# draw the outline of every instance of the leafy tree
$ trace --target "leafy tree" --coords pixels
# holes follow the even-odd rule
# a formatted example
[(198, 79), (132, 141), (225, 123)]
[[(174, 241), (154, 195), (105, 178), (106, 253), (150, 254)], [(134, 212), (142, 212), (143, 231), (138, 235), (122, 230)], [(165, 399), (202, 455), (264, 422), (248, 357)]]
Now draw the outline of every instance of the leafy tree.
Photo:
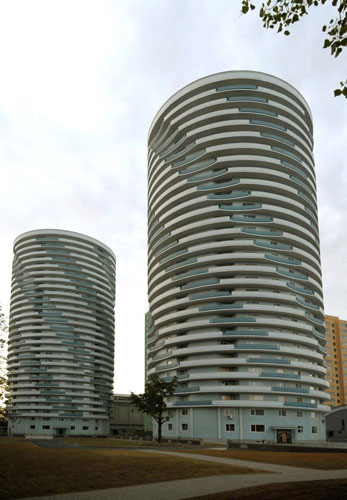
[(6, 363), (6, 359), (3, 353), (4, 347), (5, 347), (8, 328), (7, 317), (6, 319), (5, 315), (0, 304), (0, 421), (4, 419), (5, 413), (5, 405), (4, 407), (5, 399), (5, 395), (7, 391), (7, 386), (6, 367), (5, 369)]
[(163, 423), (167, 422), (170, 418), (166, 411), (167, 406), (165, 400), (165, 398), (172, 395), (176, 389), (177, 383), (176, 377), (167, 382), (162, 379), (156, 374), (153, 374), (149, 376), (145, 386), (145, 393), (137, 395), (131, 392), (131, 401), (140, 411), (149, 415), (158, 423), (158, 442), (160, 442), (162, 438), (162, 427)]
[[(284, 35), (291, 35), (288, 27), (299, 21), (301, 17), (308, 14), (308, 9), (313, 6), (317, 6), (326, 4), (327, 0), (268, 0), (260, 5), (259, 15), (263, 22), (263, 27), (272, 29), (277, 27), (277, 32), (283, 32)], [(336, 17), (330, 20), (328, 24), (322, 26), (322, 31), (327, 35), (324, 41), (323, 48), (330, 48), (332, 55), (337, 58), (347, 44), (347, 0), (331, 0), (331, 4), (336, 10)], [(252, 0), (242, 0), (242, 6), (241, 10), (244, 14), (256, 8)], [(340, 88), (334, 90), (335, 96), (342, 95), (347, 99), (347, 80), (344, 82), (340, 82)]]

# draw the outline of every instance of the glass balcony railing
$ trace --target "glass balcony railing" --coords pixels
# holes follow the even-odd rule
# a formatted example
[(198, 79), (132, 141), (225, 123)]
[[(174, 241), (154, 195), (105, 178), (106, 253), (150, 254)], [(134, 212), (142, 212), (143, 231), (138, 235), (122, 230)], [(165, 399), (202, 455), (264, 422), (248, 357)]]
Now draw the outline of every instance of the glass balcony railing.
[(201, 156), (205, 153), (205, 149), (198, 151), (189, 155), (181, 160), (178, 161), (172, 164), (172, 166), (173, 168), (181, 166)]
[(292, 246), (289, 245), (284, 243), (274, 242), (263, 240), (255, 240), (254, 243), (256, 246), (268, 248), (284, 250), (292, 250)]
[(209, 172), (204, 172), (198, 175), (191, 177), (188, 179), (188, 183), (192, 182), (196, 182), (202, 180), (212, 178), (227, 172), (227, 168), (221, 168), (223, 169), (208, 171)]
[(195, 269), (179, 274), (172, 276), (171, 280), (173, 281), (187, 277), (188, 277), (201, 274), (208, 273), (209, 269), (207, 268), (198, 268), (200, 269)]
[(235, 346), (236, 349), (240, 349), (259, 350), (280, 350), (280, 349), (277, 345), (271, 344), (248, 344), (236, 343)]
[(253, 364), (259, 363), (278, 364), (283, 364), (288, 365), (292, 364), (290, 360), (286, 360), (274, 358), (249, 358), (245, 361), (248, 363), (255, 363)]
[(256, 322), (256, 319), (252, 317), (247, 317), (244, 316), (240, 317), (230, 317), (218, 318), (214, 318), (209, 321), (211, 323), (235, 323), (252, 322)]
[(252, 124), (266, 126), (280, 130), (284, 131), (288, 130), (283, 126), (275, 123), (263, 120), (251, 119), (248, 121)]
[(240, 181), (240, 179), (234, 179), (234, 180), (220, 183), (216, 182), (209, 184), (204, 184), (197, 187), (197, 190), (207, 190), (219, 188), (223, 187), (227, 187), (238, 184)]
[(295, 407), (311, 408), (315, 408), (317, 407), (317, 403), (296, 402), (292, 401), (294, 402), (285, 402), (284, 401), (283, 406), (290, 407), (294, 406)]
[(258, 108), (245, 107), (241, 107), (237, 109), (239, 112), (263, 114), (266, 115), (276, 117), (278, 116), (277, 113), (270, 110), (269, 110)]
[(191, 401), (177, 401), (173, 403), (173, 406), (203, 406), (212, 405), (212, 401), (210, 400), (193, 401), (195, 400)]
[(232, 96), (225, 99), (228, 101), (243, 101), (256, 102), (265, 103), (269, 101), (265, 98), (258, 96)]
[(220, 310), (224, 310), (241, 309), (244, 307), (244, 303), (236, 303), (232, 304), (209, 304), (199, 307), (199, 311), (205, 311)]
[(196, 281), (194, 282), (187, 283), (181, 286), (181, 289), (188, 289), (206, 285), (210, 285), (217, 284), (221, 281), (220, 280), (216, 278), (211, 278), (209, 279)]
[(249, 223), (250, 222), (271, 222), (273, 219), (273, 217), (268, 216), (256, 215), (252, 216), (246, 215), (239, 215), (235, 214), (230, 217), (230, 220), (235, 221), (241, 222), (245, 222)]
[(273, 387), (272, 386), (272, 391), (277, 392), (287, 392), (298, 393), (309, 394), (309, 389), (300, 388), (290, 387), (280, 387), (282, 386), (276, 387), (277, 386)]
[(230, 199), (246, 197), (251, 195), (251, 191), (244, 191), (240, 192), (236, 192), (228, 193), (216, 194), (218, 193), (208, 194), (207, 197), (209, 199)]
[(219, 205), (219, 208), (223, 210), (239, 211), (244, 210), (250, 210), (262, 208), (262, 204), (258, 203), (248, 203), (245, 205)]
[(286, 284), (288, 288), (289, 288), (296, 291), (307, 294), (312, 295), (314, 295), (314, 292), (311, 290), (305, 287), (301, 287), (298, 285), (290, 283), (287, 282)]
[(198, 386), (193, 386), (191, 387), (180, 387), (176, 388), (175, 393), (173, 394), (184, 393), (191, 392), (195, 392), (200, 391), (200, 387)]
[(232, 292), (226, 291), (207, 291), (209, 292), (204, 292), (190, 295), (189, 298), (189, 300), (194, 300), (204, 298), (223, 297), (232, 295)]
[(225, 331), (224, 330), (223, 335), (230, 336), (269, 336), (269, 333), (265, 331), (259, 330), (232, 330), (230, 331)]
[(308, 280), (308, 276), (303, 273), (297, 272), (299, 271), (294, 271), (279, 267), (277, 267), (276, 270), (277, 273), (290, 277), (291, 277), (294, 279)]
[(217, 161), (216, 158), (208, 158), (208, 159), (201, 161), (190, 166), (183, 170), (181, 170), (180, 169), (179, 174), (185, 174), (193, 172), (201, 169), (205, 167), (209, 166), (213, 164)]
[(278, 378), (285, 378), (298, 380), (302, 377), (298, 376), (300, 375), (283, 373), (271, 372), (261, 372), (260, 375), (261, 377)]
[(231, 90), (242, 90), (246, 89), (255, 90), (259, 87), (257, 85), (249, 84), (230, 84), (232, 85), (221, 86), (216, 88), (216, 91), (219, 92)]

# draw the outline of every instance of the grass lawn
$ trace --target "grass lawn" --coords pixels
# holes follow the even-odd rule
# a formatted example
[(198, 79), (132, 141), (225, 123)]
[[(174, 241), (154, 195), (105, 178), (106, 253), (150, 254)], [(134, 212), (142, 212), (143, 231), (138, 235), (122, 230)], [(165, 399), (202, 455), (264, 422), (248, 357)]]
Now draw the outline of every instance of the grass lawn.
[(0, 499), (13, 499), (23, 497), (57, 494), (78, 491), (83, 491), (126, 486), (214, 475), (251, 473), (256, 472), (245, 468), (205, 462), (193, 459), (153, 454), (146, 452), (131, 450), (61, 449), (41, 448), (25, 441), (12, 438), (0, 438)]
[(196, 446), (189, 445), (185, 444), (163, 442), (159, 444), (157, 441), (135, 440), (111, 438), (100, 438), (78, 437), (65, 437), (63, 438), (59, 438), (59, 441), (67, 443), (72, 443), (90, 447), (95, 447), (132, 448), (146, 447), (146, 448), (154, 446), (156, 447), (161, 446), (170, 447), (181, 447), (192, 448), (196, 449)]
[[(332, 470), (347, 469), (347, 452), (337, 453), (319, 453), (297, 452), (277, 452), (263, 451), (241, 450), (199, 450), (180, 450), (187, 454), (192, 453), (199, 454), (244, 460), (269, 463), (299, 467), (327, 470)], [(347, 500), (347, 492), (346, 497)]]
[(221, 443), (205, 442), (204, 440), (203, 445), (203, 447), (206, 448), (217, 448), (226, 449), (227, 445), (226, 443), (222, 444)]
[(321, 500), (326, 500), (330, 498), (334, 500), (346, 500), (347, 496), (347, 479), (340, 479), (338, 480), (332, 480), (312, 481), (293, 483), (272, 484), (253, 487), (234, 491), (194, 497), (194, 500), (259, 500), (260, 497), (266, 500)]

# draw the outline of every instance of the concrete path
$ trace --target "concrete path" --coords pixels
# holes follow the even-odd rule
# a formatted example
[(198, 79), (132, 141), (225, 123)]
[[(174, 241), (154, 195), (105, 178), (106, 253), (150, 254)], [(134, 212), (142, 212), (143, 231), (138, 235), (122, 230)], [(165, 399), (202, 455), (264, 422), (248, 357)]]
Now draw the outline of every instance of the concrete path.
[(48, 448), (63, 448), (67, 449), (74, 448), (79, 448), (81, 447), (77, 444), (71, 443), (65, 443), (61, 441), (53, 439), (52, 440), (42, 439), (31, 439), (31, 438), (26, 440), (29, 442), (39, 447)]
[(267, 471), (266, 473), (213, 476), (172, 481), (93, 491), (26, 498), (26, 500), (182, 500), (199, 496), (272, 483), (296, 482), (347, 478), (347, 470), (324, 471), (320, 470), (293, 467), (232, 459), (195, 454), (190, 454), (168, 451), (146, 450), (141, 449), (142, 452), (164, 454), (238, 466)]

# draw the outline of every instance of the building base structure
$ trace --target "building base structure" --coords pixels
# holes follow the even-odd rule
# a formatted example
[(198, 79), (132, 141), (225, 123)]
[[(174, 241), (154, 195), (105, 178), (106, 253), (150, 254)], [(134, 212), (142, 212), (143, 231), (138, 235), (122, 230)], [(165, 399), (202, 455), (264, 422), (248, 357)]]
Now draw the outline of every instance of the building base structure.
[[(177, 408), (169, 411), (172, 415), (170, 421), (164, 424), (162, 432), (164, 438), (198, 438), (225, 442), (229, 439), (236, 440), (251, 440), (290, 444), (295, 442), (313, 440), (321, 441), (326, 439), (325, 421), (324, 416), (327, 408), (323, 408), (321, 412), (313, 412), (309, 410), (295, 409), (278, 410), (278, 408), (270, 408), (262, 409), (243, 406), (237, 407), (219, 407), (214, 408), (200, 407)], [(157, 427), (154, 422), (154, 437), (157, 432)]]
[(58, 437), (69, 436), (83, 436), (87, 437), (92, 436), (108, 436), (110, 432), (109, 420), (99, 419), (78, 419), (39, 417), (27, 417), (25, 418), (11, 419), (8, 430), (9, 435), (15, 436), (21, 435), (60, 436)]

